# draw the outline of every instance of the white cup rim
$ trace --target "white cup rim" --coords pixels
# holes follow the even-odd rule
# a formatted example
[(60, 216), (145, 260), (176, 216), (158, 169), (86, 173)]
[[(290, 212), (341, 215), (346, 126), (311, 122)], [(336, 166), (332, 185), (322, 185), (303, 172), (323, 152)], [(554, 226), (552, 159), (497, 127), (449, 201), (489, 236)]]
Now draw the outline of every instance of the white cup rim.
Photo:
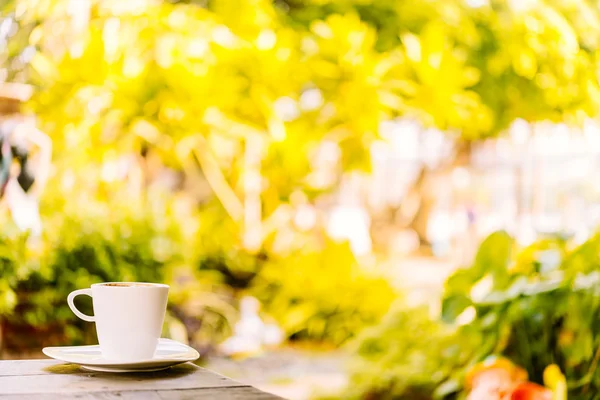
[[(97, 287), (104, 287), (112, 289), (133, 289), (131, 288), (140, 289), (165, 288), (169, 288), (169, 285), (161, 283), (141, 282), (103, 282), (101, 283), (96, 283), (91, 285), (92, 288)], [(108, 286), (112, 284), (113, 285), (117, 284), (122, 285), (132, 285), (130, 286)]]

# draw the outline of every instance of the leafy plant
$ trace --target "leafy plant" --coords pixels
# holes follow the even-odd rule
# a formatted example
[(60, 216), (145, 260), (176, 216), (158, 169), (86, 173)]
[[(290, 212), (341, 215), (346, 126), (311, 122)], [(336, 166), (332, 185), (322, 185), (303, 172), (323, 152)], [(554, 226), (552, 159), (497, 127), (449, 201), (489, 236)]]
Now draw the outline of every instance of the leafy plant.
[[(600, 355), (600, 300), (598, 258), (600, 251), (600, 234), (577, 247), (561, 238), (541, 240), (517, 252), (511, 236), (498, 231), (484, 240), (471, 267), (456, 271), (447, 281), (440, 318), (429, 319), (412, 311), (397, 309), (387, 316), (383, 324), (358, 341), (360, 371), (353, 374), (358, 388), (355, 397), (380, 398), (411, 398), (413, 390), (420, 389), (426, 398), (454, 398), (461, 393), (467, 371), (490, 356), (503, 356), (525, 369), (533, 382), (543, 383), (544, 369), (555, 363), (565, 375), (570, 399), (590, 399), (600, 392), (600, 381), (597, 372)], [(422, 335), (413, 335), (411, 325), (424, 327)]]
[(354, 257), (347, 243), (338, 243), (327, 241), (320, 248), (296, 251), (283, 257), (270, 258), (252, 284), (249, 290), (265, 304), (265, 311), (279, 322), (289, 337), (293, 339), (308, 339), (329, 342), (337, 345), (354, 336), (365, 327), (378, 322), (398, 295), (392, 288), (385, 278), (364, 270)]
[(199, 214), (199, 234), (194, 238), (193, 253), (196, 279), (204, 279), (224, 285), (233, 296), (251, 294), (261, 301), (265, 315), (275, 320), (292, 340), (324, 341), (330, 344), (339, 344), (354, 336), (366, 326), (376, 323), (387, 310), (398, 294), (383, 276), (360, 265), (347, 243), (338, 243), (312, 232), (300, 232), (287, 225), (286, 237), (293, 238), (294, 245), (290, 249), (277, 251), (271, 240), (265, 242), (265, 246), (255, 253), (251, 253), (243, 247), (239, 240), (240, 235), (237, 226), (225, 216), (219, 204), (206, 204)]
[(392, 308), (379, 325), (367, 329), (349, 345), (349, 351), (356, 356), (349, 366), (352, 383), (342, 397), (353, 399), (431, 399), (433, 393), (448, 377), (456, 367), (460, 365), (453, 329), (431, 318), (430, 311), (426, 306), (407, 310), (405, 305), (399, 304)]
[[(12, 292), (16, 294), (15, 310), (5, 316), (5, 328), (12, 333), (6, 336), (9, 346), (23, 349), (39, 347), (35, 340), (46, 339), (52, 343), (67, 342), (80, 343), (89, 339), (93, 325), (81, 323), (67, 307), (65, 298), (72, 291), (98, 282), (115, 281), (140, 281), (159, 282), (164, 281), (166, 269), (183, 261), (183, 248), (172, 242), (178, 239), (172, 228), (158, 224), (152, 212), (130, 204), (124, 207), (105, 207), (100, 214), (87, 213), (82, 217), (83, 209), (67, 208), (47, 219), (46, 234), (35, 247), (38, 251), (29, 251), (13, 263), (25, 271), (20, 274), (13, 274), (0, 282), (9, 285)], [(41, 331), (52, 331), (52, 338), (34, 334), (18, 335), (18, 332), (36, 330)], [(82, 308), (91, 312), (91, 304), (85, 303)]]
[(17, 298), (14, 289), (18, 281), (23, 278), (24, 272), (23, 260), (25, 259), (26, 249), (26, 244), (27, 236), (17, 235), (15, 236), (7, 236), (0, 238), (0, 317), (7, 314), (10, 314), (17, 303)]
[[(600, 236), (596, 235), (583, 244), (573, 249), (562, 239), (541, 241), (523, 250), (520, 255), (502, 271), (499, 264), (474, 264), (469, 270), (457, 272), (448, 282), (447, 292), (453, 295), (459, 291), (465, 294), (464, 310), (471, 306), (475, 312), (475, 319), (468, 325), (469, 333), (479, 335), (488, 342), (486, 349), (488, 354), (501, 354), (527, 369), (532, 380), (542, 382), (544, 367), (555, 363), (564, 371), (569, 387), (569, 398), (589, 398), (591, 393), (597, 393), (600, 382), (596, 377), (600, 344), (600, 292), (597, 284), (600, 280), (598, 257), (600, 253)], [(462, 309), (445, 307), (443, 311), (448, 319), (455, 321)], [(457, 278), (476, 271), (474, 279), (458, 282)], [(481, 286), (491, 278), (486, 290)], [(446, 296), (444, 306), (450, 304)], [(485, 246), (492, 246), (491, 242)]]

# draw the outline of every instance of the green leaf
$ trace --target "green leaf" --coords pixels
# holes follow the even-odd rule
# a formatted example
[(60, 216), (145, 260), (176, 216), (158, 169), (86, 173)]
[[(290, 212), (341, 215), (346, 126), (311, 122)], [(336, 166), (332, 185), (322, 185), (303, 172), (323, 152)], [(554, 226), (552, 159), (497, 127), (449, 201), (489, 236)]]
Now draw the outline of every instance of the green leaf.
[(442, 399), (452, 394), (460, 391), (462, 387), (462, 383), (457, 379), (449, 379), (444, 382), (437, 387), (433, 393), (433, 397), (437, 399)]
[(479, 272), (481, 277), (486, 271), (505, 271), (509, 264), (513, 253), (513, 249), (514, 241), (510, 235), (504, 231), (497, 231), (488, 236), (481, 244), (476, 255), (473, 267)]
[(443, 299), (442, 304), (442, 320), (445, 322), (451, 323), (468, 307), (472, 305), (472, 302), (470, 298), (463, 294), (456, 294), (447, 297)]

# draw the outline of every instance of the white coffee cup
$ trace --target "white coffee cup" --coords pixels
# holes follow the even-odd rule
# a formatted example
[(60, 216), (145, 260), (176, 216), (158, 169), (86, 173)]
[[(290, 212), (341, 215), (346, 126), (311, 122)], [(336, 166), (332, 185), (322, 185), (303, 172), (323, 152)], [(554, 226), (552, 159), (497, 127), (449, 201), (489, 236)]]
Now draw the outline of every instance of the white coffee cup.
[[(169, 286), (164, 284), (129, 282), (109, 282), (90, 285), (91, 289), (82, 289), (71, 292), (67, 299), (69, 307), (80, 318), (89, 322), (95, 322), (99, 344), (103, 357), (110, 360), (131, 361), (149, 360), (153, 357), (161, 334), (167, 303)], [(84, 294), (92, 297), (94, 315), (90, 316), (82, 313), (74, 306), (74, 297)]]

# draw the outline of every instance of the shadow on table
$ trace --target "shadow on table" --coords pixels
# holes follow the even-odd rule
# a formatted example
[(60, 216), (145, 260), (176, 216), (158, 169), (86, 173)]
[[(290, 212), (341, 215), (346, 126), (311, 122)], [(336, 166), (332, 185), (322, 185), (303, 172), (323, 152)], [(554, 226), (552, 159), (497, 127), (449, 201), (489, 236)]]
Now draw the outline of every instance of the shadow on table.
[(90, 376), (112, 376), (116, 377), (121, 376), (129, 378), (136, 378), (141, 380), (148, 379), (154, 379), (158, 378), (162, 379), (177, 378), (192, 374), (198, 370), (198, 367), (189, 363), (180, 364), (160, 371), (146, 372), (128, 372), (124, 373), (108, 372), (100, 372), (87, 370), (76, 364), (65, 363), (65, 364), (54, 365), (46, 367), (43, 370), (50, 373), (57, 374), (84, 374)]

